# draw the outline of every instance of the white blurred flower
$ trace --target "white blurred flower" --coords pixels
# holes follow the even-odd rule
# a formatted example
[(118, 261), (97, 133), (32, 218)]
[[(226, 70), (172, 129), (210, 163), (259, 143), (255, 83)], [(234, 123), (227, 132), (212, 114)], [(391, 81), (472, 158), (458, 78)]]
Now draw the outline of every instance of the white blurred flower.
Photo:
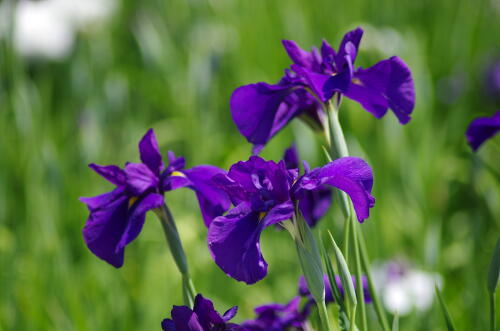
[(375, 285), (383, 303), (386, 309), (392, 313), (397, 313), (404, 316), (412, 311), (425, 311), (431, 307), (434, 297), (434, 284), (441, 284), (441, 277), (437, 274), (430, 273), (410, 267), (405, 263), (391, 261), (375, 267), (373, 271)]
[(58, 59), (67, 55), (72, 48), (77, 30), (94, 25), (108, 17), (114, 8), (115, 0), (46, 0), (36, 1), (22, 0), (13, 6), (8, 2), (4, 2), (0, 7), (0, 17), (3, 22), (0, 26), (0, 37), (6, 36), (8, 32), (12, 31), (14, 45), (18, 52), (24, 56), (33, 57), (43, 57), (53, 59)]

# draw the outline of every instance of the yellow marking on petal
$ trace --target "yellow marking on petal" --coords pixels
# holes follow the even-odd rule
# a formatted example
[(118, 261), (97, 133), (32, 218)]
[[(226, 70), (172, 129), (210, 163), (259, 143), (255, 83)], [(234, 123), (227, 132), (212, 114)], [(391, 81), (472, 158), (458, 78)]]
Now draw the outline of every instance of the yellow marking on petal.
[(183, 173), (179, 171), (174, 171), (169, 175), (172, 176), (182, 177), (186, 178), (186, 175)]
[(259, 221), (263, 219), (266, 215), (268, 213), (264, 212), (260, 212), (259, 215)]
[(352, 77), (352, 83), (363, 86), (363, 84), (358, 78), (354, 77), (353, 79)]
[(129, 199), (129, 209), (138, 199), (138, 197), (133, 197)]

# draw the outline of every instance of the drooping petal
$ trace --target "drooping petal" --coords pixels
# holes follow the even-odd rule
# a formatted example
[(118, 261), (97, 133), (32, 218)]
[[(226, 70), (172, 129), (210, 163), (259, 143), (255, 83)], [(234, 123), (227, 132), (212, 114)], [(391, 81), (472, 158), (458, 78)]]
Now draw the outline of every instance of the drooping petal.
[(123, 251), (116, 252), (116, 247), (127, 226), (127, 218), (129, 199), (125, 194), (123, 189), (119, 188), (111, 192), (92, 198), (82, 198), (81, 200), (89, 206), (90, 214), (83, 230), (83, 236), (86, 244), (92, 253), (117, 268), (123, 266)]
[(126, 180), (126, 176), (123, 170), (118, 167), (119, 166), (112, 165), (106, 166), (102, 166), (92, 163), (89, 166), (89, 167), (104, 178), (110, 182), (116, 185), (116, 186), (125, 185)]
[(281, 104), (287, 95), (294, 92), (290, 85), (271, 85), (264, 83), (258, 83), (242, 86), (235, 90), (231, 96), (230, 105), (232, 117), (241, 134), (251, 143), (255, 145), (265, 145), (271, 138), (276, 133), (286, 124), (282, 122), (278, 123), (279, 127), (274, 127), (276, 115)]
[(302, 197), (299, 202), (299, 209), (307, 222), (309, 226), (314, 227), (321, 218), (325, 215), (329, 208), (332, 202), (332, 191), (328, 188), (318, 188), (317, 190), (309, 191), (304, 192)]
[(303, 77), (307, 81), (307, 85), (318, 98), (323, 102), (327, 101), (333, 96), (333, 92), (325, 89), (325, 85), (331, 77), (331, 75), (324, 74), (315, 72), (306, 68), (301, 67), (297, 65), (292, 65), (291, 68), (299, 75)]
[(141, 161), (148, 166), (151, 171), (158, 176), (164, 167), (161, 155), (155, 135), (153, 129), (149, 129), (143, 137), (139, 143), (139, 149)]
[(226, 192), (230, 199), (233, 205), (237, 205), (245, 201), (249, 200), (248, 194), (240, 183), (236, 181), (231, 178), (226, 174), (217, 174), (212, 177), (212, 183), (220, 189)]
[(358, 219), (361, 222), (369, 216), (369, 209), (374, 206), (375, 200), (371, 195), (373, 180), (372, 170), (366, 162), (359, 158), (353, 157), (344, 157), (331, 162), (324, 166), (313, 170), (299, 179), (294, 188), (294, 194), (300, 201), (303, 197), (304, 191), (316, 190), (325, 184), (333, 186), (347, 193), (351, 199)]
[(227, 215), (219, 217), (213, 220), (209, 227), (208, 234), (208, 244), (212, 255), (217, 265), (227, 274), (238, 281), (242, 281), (248, 284), (252, 284), (264, 278), (267, 273), (267, 264), (262, 255), (260, 248), (260, 235), (264, 228), (285, 219), (290, 218), (293, 211), (293, 206), (290, 201), (289, 203), (277, 206), (270, 211), (263, 219), (259, 219), (260, 213), (252, 211), (249, 203), (243, 203), (229, 211)]
[(407, 65), (399, 57), (393, 57), (384, 60), (369, 68), (365, 69), (358, 69), (354, 75), (354, 80), (346, 96), (359, 102), (366, 109), (378, 117), (383, 116), (387, 108), (391, 109), (397, 117), (401, 124), (406, 124), (409, 120), (415, 104), (415, 96), (414, 85), (412, 75)]
[(128, 213), (127, 225), (116, 247), (115, 252), (123, 252), (124, 248), (138, 236), (141, 231), (144, 224), (145, 218), (147, 211), (157, 208), (159, 208), (163, 205), (164, 201), (163, 196), (159, 194), (154, 193), (150, 193), (143, 198), (137, 201), (130, 206)]
[(176, 331), (175, 327), (175, 323), (170, 319), (164, 319), (161, 324), (162, 330), (165, 331)]
[(473, 150), (477, 151), (479, 147), (483, 144), (483, 142), (497, 134), (500, 130), (500, 111), (497, 111), (493, 116), (489, 117), (484, 117), (478, 118), (472, 121), (469, 126), (466, 132), (467, 141)]
[(146, 190), (157, 187), (159, 182), (159, 178), (152, 171), (149, 167), (144, 164), (140, 163), (128, 163), (125, 168), (125, 172), (127, 177), (127, 181), (128, 187), (132, 192), (136, 196), (143, 194)]
[(208, 227), (212, 220), (216, 217), (220, 216), (229, 209), (231, 202), (226, 192), (218, 187), (212, 182), (212, 178), (216, 175), (225, 175), (225, 171), (214, 166), (206, 165), (202, 165), (187, 169), (182, 171), (190, 181), (191, 183), (188, 187), (194, 190), (196, 193), (205, 224)]

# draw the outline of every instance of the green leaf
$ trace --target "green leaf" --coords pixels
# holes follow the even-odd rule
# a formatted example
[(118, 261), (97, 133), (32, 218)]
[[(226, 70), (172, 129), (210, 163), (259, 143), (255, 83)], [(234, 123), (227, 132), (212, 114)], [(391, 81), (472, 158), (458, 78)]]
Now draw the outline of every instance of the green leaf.
[(337, 245), (330, 231), (328, 231), (329, 236), (333, 246), (338, 268), (340, 273), (341, 280), (346, 294), (350, 301), (355, 305), (357, 304), (357, 300), (351, 274), (350, 273), (347, 264), (343, 255), (341, 251)]
[(446, 305), (439, 289), (436, 284), (435, 289), (435, 291), (441, 308), (447, 327), (448, 331), (454, 331), (455, 329), (454, 324), (451, 317), (449, 313)]
[(490, 293), (495, 293), (497, 286), (498, 286), (498, 282), (500, 270), (500, 237), (497, 241), (493, 254), (492, 259), (490, 265), (488, 276), (487, 286)]

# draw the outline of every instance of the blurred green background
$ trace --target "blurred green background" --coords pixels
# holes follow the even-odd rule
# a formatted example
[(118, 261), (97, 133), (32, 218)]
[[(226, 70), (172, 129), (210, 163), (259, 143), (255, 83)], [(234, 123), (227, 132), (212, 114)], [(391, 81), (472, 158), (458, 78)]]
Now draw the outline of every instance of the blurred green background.
[[(295, 39), (305, 50), (327, 38), (336, 48), (344, 32), (358, 25), (366, 29), (357, 64), (366, 67), (395, 54), (404, 59), (413, 72), (418, 100), (411, 123), (401, 127), (392, 113), (378, 121), (354, 102), (345, 99), (340, 113), (352, 154), (364, 157), (374, 169), (376, 205), (369, 220), (363, 226), (372, 260), (406, 259), (423, 270), (440, 273), (444, 281), (444, 295), (459, 330), (486, 330), (488, 323), (488, 309), (485, 283), (489, 260), (500, 229), (500, 184), (494, 173), (500, 163), (499, 138), (487, 142), (475, 156), (469, 150), (463, 133), (473, 117), (493, 114), (500, 102), (485, 92), (484, 75), (489, 63), (500, 54), (500, 3), (494, 0), (418, 1), (409, 0), (351, 1), (191, 0), (125, 0), (118, 2), (110, 18), (100, 26), (80, 30), (71, 53), (59, 60), (21, 57), (7, 32), (0, 43), (0, 330), (159, 330), (161, 320), (170, 315), (171, 305), (182, 304), (179, 275), (166, 246), (159, 222), (150, 214), (140, 237), (127, 247), (125, 265), (117, 270), (98, 259), (85, 248), (81, 233), (88, 212), (77, 197), (97, 195), (112, 187), (87, 167), (87, 163), (118, 164), (138, 160), (137, 143), (150, 126), (155, 129), (162, 152), (170, 150), (186, 157), (188, 167), (207, 162), (225, 168), (249, 155), (250, 146), (237, 131), (229, 113), (228, 98), (237, 86), (259, 81), (276, 82), (290, 62), (281, 46), (280, 39)], [(206, 247), (206, 233), (193, 192), (181, 189), (165, 195), (184, 242), (196, 287), (222, 311), (234, 305), (240, 306), (237, 322), (253, 317), (253, 306), (273, 301), (286, 303), (295, 293), (300, 270), (293, 243), (286, 231), (266, 230), (261, 247), (269, 264), (269, 276), (251, 287), (229, 278), (213, 263)], [(325, 162), (317, 141), (304, 124), (296, 121), (269, 143), (262, 156), (277, 160), (294, 139), (297, 143), (302, 157), (315, 166)], [(437, 304), (428, 311), (401, 318), (401, 330), (444, 330), (445, 325)], [(343, 224), (335, 209), (320, 224), (339, 235)], [(369, 317), (374, 330), (379, 329), (372, 307)]]

